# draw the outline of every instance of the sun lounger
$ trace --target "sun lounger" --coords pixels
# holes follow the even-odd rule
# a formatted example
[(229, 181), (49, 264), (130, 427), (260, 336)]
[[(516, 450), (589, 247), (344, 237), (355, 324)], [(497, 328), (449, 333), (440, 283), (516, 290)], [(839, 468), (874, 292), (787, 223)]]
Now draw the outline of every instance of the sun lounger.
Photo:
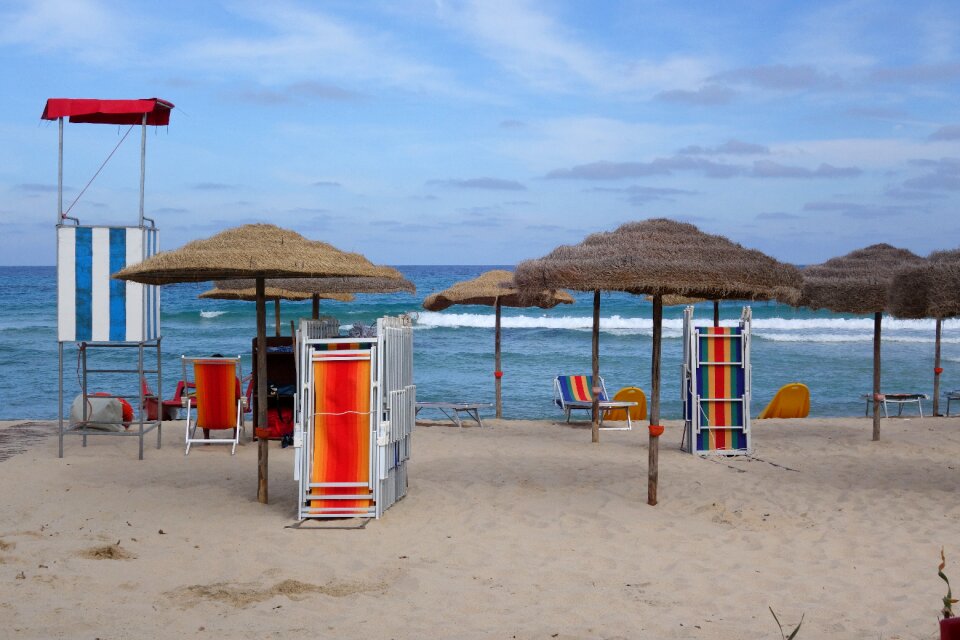
[(946, 416), (950, 416), (950, 405), (951, 401), (955, 400), (960, 401), (960, 390), (956, 390), (946, 394), (947, 401)]
[(458, 426), (462, 428), (461, 414), (465, 414), (469, 418), (475, 421), (481, 427), (483, 427), (482, 421), (478, 413), (479, 409), (493, 407), (492, 403), (449, 402), (417, 402), (415, 408), (416, 416), (423, 409), (437, 409)]
[[(904, 404), (916, 403), (919, 412), (919, 416), (923, 418), (922, 400), (928, 399), (927, 394), (919, 394), (897, 393), (895, 394), (882, 394), (882, 402), (884, 410), (884, 417), (889, 417), (888, 408), (888, 404), (898, 404), (898, 410), (897, 416), (901, 417)], [(869, 414), (870, 407), (873, 402), (873, 394), (864, 394), (860, 397), (865, 400), (866, 404), (865, 416)]]
[[(570, 421), (571, 411), (576, 410), (592, 411), (593, 405), (593, 377), (588, 375), (561, 375), (554, 378), (554, 403), (565, 412), (567, 422)], [(602, 376), (599, 380), (599, 401), (600, 419), (601, 425), (607, 412), (612, 409), (628, 409), (637, 405), (635, 401), (627, 401), (609, 400)], [(603, 430), (632, 430), (632, 421), (628, 410), (626, 416), (627, 427), (599, 427)]]

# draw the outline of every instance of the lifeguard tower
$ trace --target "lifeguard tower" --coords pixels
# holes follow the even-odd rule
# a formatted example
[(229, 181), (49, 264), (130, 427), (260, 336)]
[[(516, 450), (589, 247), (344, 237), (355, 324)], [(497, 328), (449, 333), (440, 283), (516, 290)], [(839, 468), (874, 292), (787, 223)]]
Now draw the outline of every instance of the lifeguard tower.
[[(158, 449), (161, 445), (161, 414), (149, 420), (144, 416), (146, 376), (154, 377), (157, 398), (162, 398), (161, 371), (160, 297), (158, 287), (112, 280), (111, 274), (155, 254), (159, 246), (158, 230), (153, 219), (144, 217), (144, 198), (147, 126), (168, 126), (173, 104), (162, 99), (112, 100), (50, 98), (41, 117), (46, 120), (58, 120), (58, 156), (57, 217), (58, 398), (59, 456), (64, 456), (64, 434), (81, 435), (84, 447), (90, 435), (130, 436), (139, 438), (139, 459), (143, 458), (144, 436), (156, 428)], [(137, 226), (103, 226), (83, 224), (69, 212), (112, 156), (112, 152), (66, 211), (63, 206), (64, 119), (72, 123), (87, 123), (129, 126), (117, 148), (137, 125), (141, 127), (139, 213)], [(139, 389), (139, 394), (106, 394), (107, 397), (127, 399), (138, 409), (135, 420), (116, 430), (116, 423), (97, 423), (88, 413), (91, 377), (103, 377), (112, 388), (121, 384), (114, 378), (119, 375), (129, 376), (125, 387)], [(79, 383), (82, 397), (82, 419), (75, 425), (64, 425), (64, 347), (71, 344), (77, 346)], [(112, 358), (107, 366), (90, 366), (91, 352), (105, 349), (132, 351), (136, 359), (135, 366), (116, 366), (120, 358)], [(155, 350), (156, 367), (146, 365), (147, 354)]]

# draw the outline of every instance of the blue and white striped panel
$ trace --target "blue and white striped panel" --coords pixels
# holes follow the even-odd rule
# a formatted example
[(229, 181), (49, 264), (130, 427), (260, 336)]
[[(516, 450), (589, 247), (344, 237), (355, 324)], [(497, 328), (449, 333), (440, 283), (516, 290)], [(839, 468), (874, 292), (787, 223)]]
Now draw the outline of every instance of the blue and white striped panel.
[(154, 339), (159, 335), (159, 287), (110, 279), (110, 275), (155, 253), (158, 248), (158, 233), (156, 229), (144, 229), (137, 227), (91, 227), (63, 226), (58, 228), (58, 341), (135, 342)]

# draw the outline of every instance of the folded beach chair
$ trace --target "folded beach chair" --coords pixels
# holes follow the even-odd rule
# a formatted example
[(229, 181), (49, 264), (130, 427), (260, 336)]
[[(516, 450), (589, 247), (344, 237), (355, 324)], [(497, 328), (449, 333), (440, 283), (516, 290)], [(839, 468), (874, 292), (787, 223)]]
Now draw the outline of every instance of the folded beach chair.
[(304, 513), (329, 517), (375, 516), (374, 491), (371, 476), (371, 446), (373, 438), (372, 391), (374, 382), (373, 353), (370, 343), (337, 342), (318, 346), (311, 356), (308, 380), (312, 389), (312, 420), (308, 420), (310, 451), (309, 501)]
[(710, 454), (733, 455), (749, 453), (751, 448), (749, 404), (750, 400), (750, 333), (751, 315), (749, 306), (744, 308), (739, 327), (693, 327), (693, 307), (687, 307), (684, 318), (684, 379), (683, 383), (685, 430), (682, 447), (686, 450), (701, 455)]
[[(185, 381), (188, 361), (192, 366), (196, 395), (187, 398), (187, 419), (185, 441), (186, 446), (185, 455), (189, 454), (192, 443), (205, 443), (232, 444), (231, 455), (235, 453), (243, 423), (243, 399), (240, 392), (240, 356), (232, 358), (225, 357), (191, 358), (182, 355), (182, 361)], [(226, 430), (233, 429), (232, 437), (210, 439), (209, 434), (210, 430)], [(203, 429), (204, 438), (195, 437), (197, 429)], [(192, 410), (195, 406), (197, 412), (194, 418)]]
[(780, 388), (771, 401), (761, 413), (757, 419), (784, 418), (804, 418), (808, 416), (810, 407), (810, 397), (808, 387), (801, 383), (790, 383)]
[(295, 459), (294, 476), (299, 485), (298, 518), (379, 518), (384, 511), (406, 495), (411, 436), (415, 420), (416, 388), (413, 382), (413, 332), (410, 317), (378, 318), (376, 335), (356, 338), (323, 338), (316, 320), (302, 320), (297, 332), (298, 408), (293, 437)]

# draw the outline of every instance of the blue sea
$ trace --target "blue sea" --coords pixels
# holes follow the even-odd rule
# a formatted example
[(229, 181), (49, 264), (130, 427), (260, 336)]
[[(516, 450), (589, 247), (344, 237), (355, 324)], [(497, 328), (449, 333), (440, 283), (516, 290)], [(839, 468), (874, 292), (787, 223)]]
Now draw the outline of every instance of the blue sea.
[[(797, 380), (810, 386), (812, 416), (862, 415), (864, 404), (858, 397), (871, 389), (873, 319), (768, 303), (753, 303), (753, 415), (757, 415), (780, 386)], [(380, 316), (415, 312), (415, 376), (418, 400), (493, 401), (493, 309), (474, 306), (454, 307), (438, 314), (421, 310), (423, 297), (491, 269), (507, 266), (465, 266), (400, 266), (400, 271), (417, 286), (417, 294), (358, 295), (352, 303), (322, 302), (321, 312), (338, 318), (344, 330), (357, 322), (372, 324)], [(54, 267), (0, 267), (0, 419), (56, 419), (57, 413), (56, 277)], [(558, 374), (589, 373), (591, 362), (592, 294), (575, 294), (576, 303), (552, 309), (503, 309), (503, 393), (505, 418), (558, 418), (561, 414), (552, 403), (552, 378)], [(245, 374), (251, 370), (250, 346), (256, 330), (254, 303), (202, 300), (196, 296), (210, 287), (209, 282), (163, 286), (161, 308), (164, 396), (169, 397), (181, 375), (180, 355), (240, 354)], [(601, 295), (601, 373), (611, 394), (624, 385), (650, 389), (651, 304), (640, 296), (612, 293)], [(883, 391), (888, 392), (933, 392), (934, 321), (905, 321), (886, 317), (883, 323)], [(682, 307), (665, 308), (662, 372), (662, 416), (668, 419), (681, 417), (680, 391)], [(944, 324), (942, 391), (960, 388), (960, 322), (952, 319)], [(136, 376), (103, 373), (91, 382), (91, 391), (137, 394)], [(136, 367), (135, 350), (100, 350), (95, 366), (125, 368)], [(65, 397), (68, 401), (78, 392), (77, 349), (70, 344), (65, 350)], [(310, 302), (281, 304), (284, 335), (289, 335), (289, 321), (311, 315)], [(724, 324), (738, 320), (743, 303), (723, 302), (720, 309)], [(712, 304), (698, 306), (696, 314), (708, 325), (712, 317)], [(268, 304), (268, 336), (273, 328), (272, 304)]]

